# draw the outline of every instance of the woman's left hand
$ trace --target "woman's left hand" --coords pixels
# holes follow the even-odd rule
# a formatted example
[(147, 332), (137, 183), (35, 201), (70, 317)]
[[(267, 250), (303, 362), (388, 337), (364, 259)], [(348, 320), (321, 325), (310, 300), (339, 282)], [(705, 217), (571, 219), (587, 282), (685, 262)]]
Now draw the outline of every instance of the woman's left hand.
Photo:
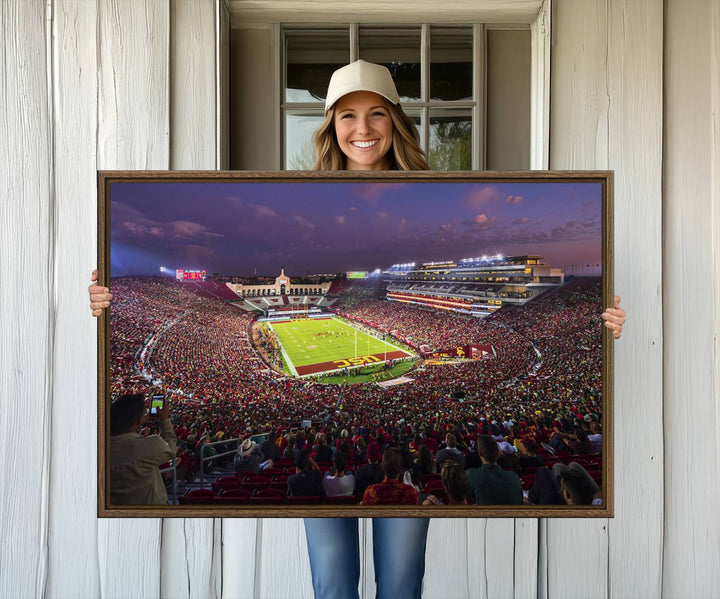
[(626, 313), (620, 306), (620, 296), (614, 296), (614, 308), (609, 308), (604, 311), (601, 316), (605, 321), (604, 326), (611, 330), (615, 339), (619, 339), (622, 333), (625, 320)]

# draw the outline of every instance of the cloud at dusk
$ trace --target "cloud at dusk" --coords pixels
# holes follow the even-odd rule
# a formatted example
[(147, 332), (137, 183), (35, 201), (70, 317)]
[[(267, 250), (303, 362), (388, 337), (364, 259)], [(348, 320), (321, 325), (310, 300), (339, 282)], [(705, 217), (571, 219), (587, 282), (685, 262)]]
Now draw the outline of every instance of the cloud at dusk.
[(488, 217), (483, 213), (484, 214), (480, 214), (476, 215), (473, 219), (473, 223), (481, 225), (487, 224), (488, 220)]
[(310, 229), (314, 229), (315, 225), (304, 217), (300, 215), (296, 215), (292, 218), (294, 222), (301, 227)]
[(498, 190), (496, 187), (489, 185), (476, 185), (469, 189), (465, 196), (465, 201), (470, 208), (476, 209), (493, 202), (497, 202), (500, 197)]
[(271, 208), (264, 205), (256, 204), (251, 206), (254, 211), (255, 216), (260, 217), (264, 217), (271, 218), (277, 216), (277, 212)]
[[(162, 222), (148, 218), (136, 209), (125, 206), (119, 205), (113, 215), (113, 225), (117, 224), (116, 234), (119, 239), (127, 239), (165, 241), (189, 243), (209, 242), (223, 237), (223, 235), (212, 231), (204, 224), (183, 220), (177, 220)], [(119, 215), (116, 221), (115, 214)]]

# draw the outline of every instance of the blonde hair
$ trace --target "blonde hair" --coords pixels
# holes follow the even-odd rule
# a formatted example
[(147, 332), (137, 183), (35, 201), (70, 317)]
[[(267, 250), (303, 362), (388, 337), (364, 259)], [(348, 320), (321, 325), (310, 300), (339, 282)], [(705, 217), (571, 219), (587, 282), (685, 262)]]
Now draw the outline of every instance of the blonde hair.
[[(430, 170), (425, 155), (419, 144), (419, 136), (414, 123), (399, 105), (385, 102), (393, 124), (392, 143), (391, 149), (386, 156), (389, 160), (388, 170), (401, 170), (405, 171), (420, 170)], [(335, 105), (326, 112), (325, 118), (313, 135), (313, 144), (315, 149), (316, 159), (313, 170), (331, 171), (346, 170), (346, 157), (340, 149), (335, 132), (334, 123)]]

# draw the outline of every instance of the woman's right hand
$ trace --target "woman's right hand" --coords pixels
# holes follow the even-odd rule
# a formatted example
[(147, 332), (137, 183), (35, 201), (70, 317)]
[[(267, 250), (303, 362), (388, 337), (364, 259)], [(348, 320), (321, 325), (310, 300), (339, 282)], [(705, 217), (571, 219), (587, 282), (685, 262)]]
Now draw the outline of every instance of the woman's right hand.
[(92, 284), (88, 287), (90, 302), (90, 306), (92, 311), (92, 315), (96, 317), (102, 313), (104, 309), (110, 306), (110, 300), (112, 299), (112, 295), (107, 287), (103, 287), (97, 284), (98, 274), (98, 270), (93, 270), (91, 277)]

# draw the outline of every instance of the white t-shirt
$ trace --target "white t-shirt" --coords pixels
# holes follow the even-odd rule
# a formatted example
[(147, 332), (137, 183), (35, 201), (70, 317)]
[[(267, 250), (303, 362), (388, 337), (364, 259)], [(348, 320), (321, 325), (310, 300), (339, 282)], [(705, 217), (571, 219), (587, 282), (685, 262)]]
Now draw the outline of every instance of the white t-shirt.
[(354, 494), (355, 484), (355, 478), (351, 473), (340, 478), (333, 476), (326, 475), (323, 481), (323, 488), (326, 495), (330, 497), (341, 496), (349, 496)]

